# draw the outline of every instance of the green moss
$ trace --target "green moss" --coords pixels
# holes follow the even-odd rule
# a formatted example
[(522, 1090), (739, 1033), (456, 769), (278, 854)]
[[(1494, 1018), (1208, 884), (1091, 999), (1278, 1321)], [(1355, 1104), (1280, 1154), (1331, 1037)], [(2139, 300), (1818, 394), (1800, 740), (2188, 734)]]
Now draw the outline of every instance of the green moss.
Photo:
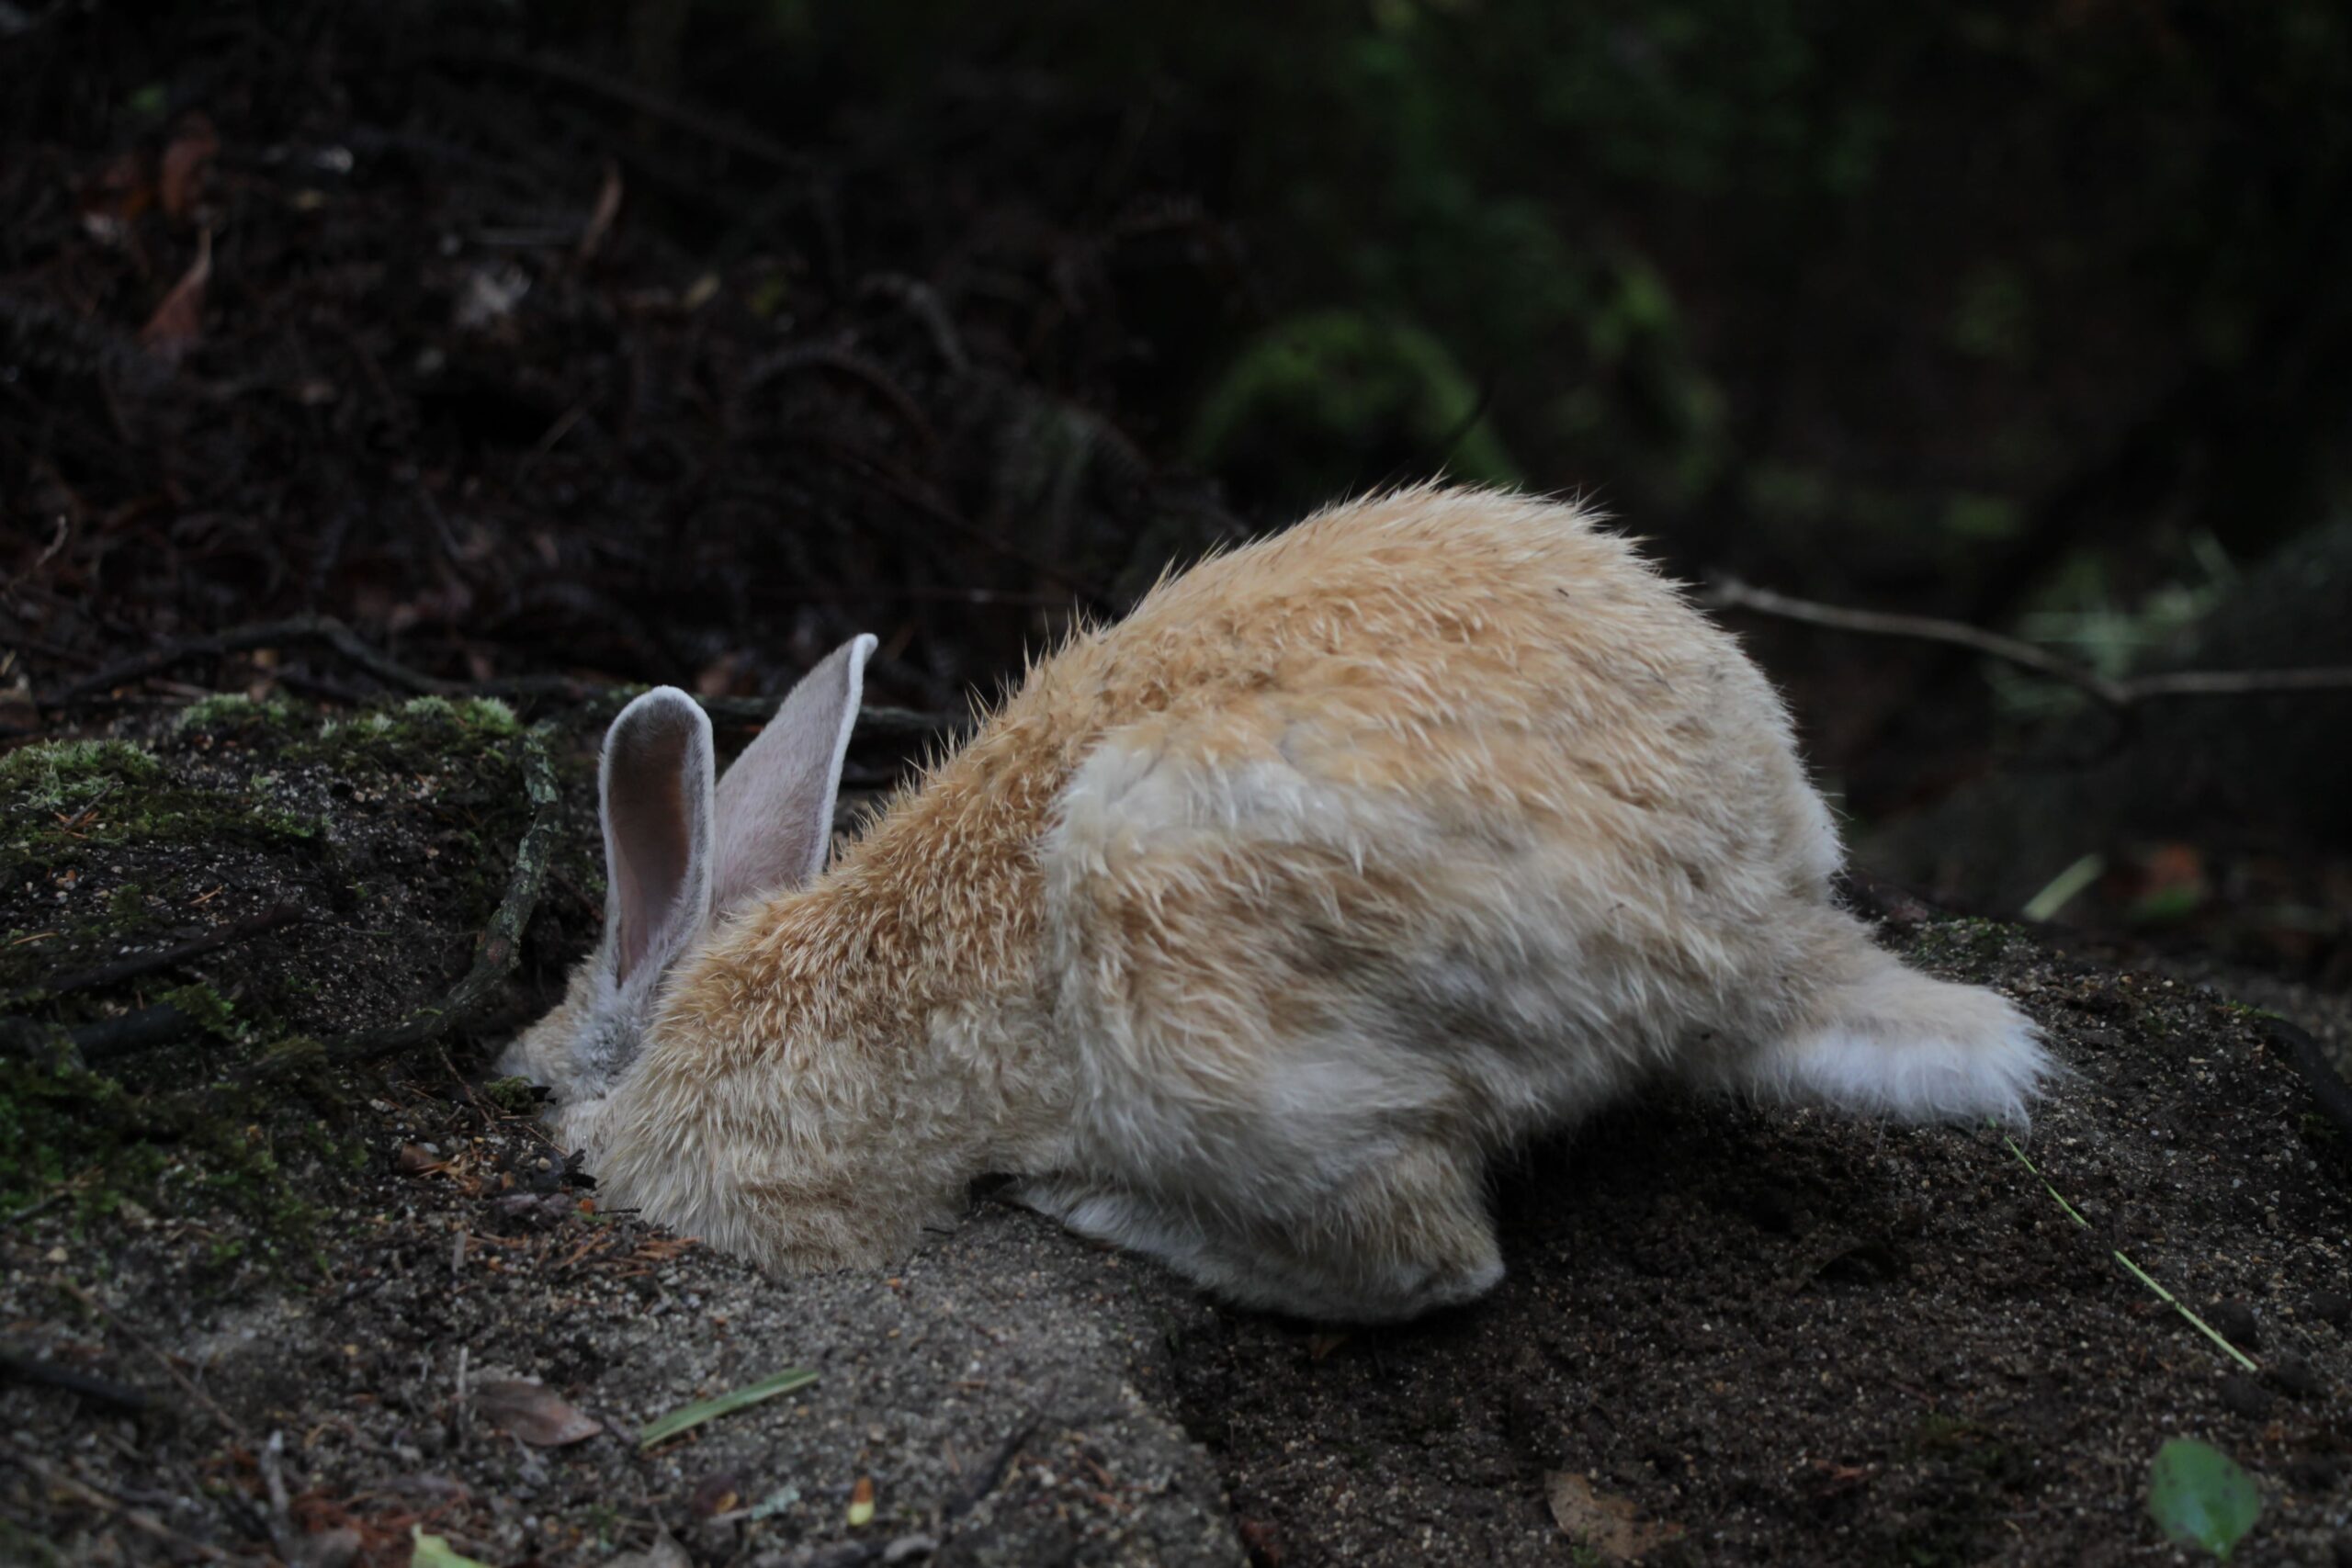
[(21, 795), (20, 805), (52, 813), (86, 807), (124, 785), (150, 784), (163, 777), (163, 765), (144, 749), (120, 739), (35, 742), (0, 757), (0, 792)]
[(256, 700), (242, 694), (228, 693), (205, 696), (180, 711), (175, 720), (175, 732), (252, 738), (272, 735), (291, 735), (303, 721), (292, 705), (278, 699)]
[(314, 739), (288, 748), (288, 761), (327, 763), (340, 768), (390, 772), (422, 772), (444, 766), (451, 760), (499, 750), (520, 733), (519, 720), (504, 703), (492, 699), (421, 696), (393, 707), (374, 709), (322, 726)]
[(223, 1041), (234, 1043), (241, 1036), (234, 1020), (232, 1004), (207, 984), (194, 984), (176, 988), (163, 995), (158, 1000), (174, 1008), (195, 1021), (203, 1032)]
[(12, 1209), (50, 1199), (66, 1181), (74, 1181), (78, 1203), (85, 1213), (108, 1213), (128, 1188), (143, 1189), (153, 1181), (166, 1163), (163, 1151), (140, 1140), (130, 1100), (119, 1083), (70, 1066), (0, 1057), (0, 1205)]
[(1999, 960), (2017, 931), (2003, 922), (1981, 917), (1962, 917), (1938, 919), (1921, 928), (1912, 942), (1913, 950), (1920, 958), (1965, 970), (1981, 970)]
[(501, 1111), (510, 1115), (526, 1115), (535, 1111), (541, 1098), (539, 1089), (526, 1078), (511, 1076), (493, 1079), (483, 1085), (482, 1093)]
[(311, 1117), (292, 1111), (282, 1092), (256, 1089), (198, 1100), (135, 1094), (115, 1080), (56, 1058), (45, 1063), (13, 1055), (0, 1059), (0, 1207), (9, 1210), (65, 1197), (78, 1224), (102, 1219), (131, 1199), (158, 1214), (231, 1222), (255, 1260), (272, 1268), (316, 1262), (315, 1229), (319, 1213), (290, 1179), (277, 1154), (280, 1144), (319, 1158), (333, 1158), (343, 1152)]
[(8, 852), (0, 875), (23, 876), (38, 872), (53, 873), (89, 861), (94, 852), (141, 843), (205, 843), (224, 840), (266, 844), (315, 840), (321, 830), (318, 822), (280, 806), (253, 802), (219, 792), (147, 782), (102, 796), (93, 793), (83, 815), (62, 822), (55, 814), (13, 813), (3, 848)]
[(1969, 1416), (1931, 1410), (1918, 1419), (1905, 1446), (1909, 1461), (1928, 1467), (1941, 1477), (1938, 1492), (1945, 1500), (1933, 1517), (1913, 1522), (1894, 1539), (1890, 1560), (1930, 1568), (1982, 1561), (1984, 1540), (2007, 1504), (2006, 1497), (2027, 1481), (2034, 1466), (2030, 1449), (2009, 1434)]

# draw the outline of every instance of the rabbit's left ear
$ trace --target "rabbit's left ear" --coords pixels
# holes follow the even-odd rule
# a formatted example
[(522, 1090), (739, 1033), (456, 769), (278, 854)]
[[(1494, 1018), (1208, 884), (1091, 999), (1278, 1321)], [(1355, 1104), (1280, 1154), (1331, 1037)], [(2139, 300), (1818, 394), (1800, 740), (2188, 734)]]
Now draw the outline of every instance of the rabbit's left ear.
[(624, 986), (645, 976), (659, 976), (694, 940), (710, 917), (713, 750), (710, 722), (694, 699), (676, 688), (662, 687), (642, 694), (625, 707), (608, 730), (600, 764), (600, 798), (608, 874), (605, 953), (614, 984)]
[(759, 897), (805, 886), (822, 870), (830, 842), (840, 776), (862, 698), (864, 669), (877, 642), (872, 635), (861, 635), (831, 654), (794, 688), (769, 724), (721, 778), (717, 785), (713, 914), (721, 917)]

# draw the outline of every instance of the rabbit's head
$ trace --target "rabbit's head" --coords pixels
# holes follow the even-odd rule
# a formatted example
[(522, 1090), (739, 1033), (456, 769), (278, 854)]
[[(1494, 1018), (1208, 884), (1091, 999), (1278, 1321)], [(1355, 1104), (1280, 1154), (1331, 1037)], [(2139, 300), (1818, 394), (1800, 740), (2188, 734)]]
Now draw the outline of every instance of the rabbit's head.
[(637, 1055), (655, 1014), (667, 976), (718, 921), (763, 898), (804, 886), (821, 871), (830, 841), (839, 778), (861, 701), (863, 672), (876, 639), (862, 635), (834, 651), (793, 690), (766, 728), (720, 779), (716, 774), (711, 724), (693, 697), (673, 687), (656, 688), (633, 700), (616, 718), (605, 738), (598, 777), (608, 885), (602, 942), (573, 975), (562, 1002), (521, 1035), (501, 1058), (498, 1070), (549, 1086), (566, 1106), (604, 1096)]

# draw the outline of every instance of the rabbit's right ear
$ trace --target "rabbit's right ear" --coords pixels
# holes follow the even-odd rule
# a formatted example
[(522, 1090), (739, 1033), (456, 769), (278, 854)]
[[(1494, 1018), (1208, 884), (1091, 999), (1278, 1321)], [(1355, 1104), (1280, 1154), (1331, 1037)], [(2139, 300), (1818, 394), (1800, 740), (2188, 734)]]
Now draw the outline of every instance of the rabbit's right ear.
[(863, 634), (836, 649), (793, 689), (770, 722), (727, 772), (717, 789), (718, 841), (713, 901), (714, 914), (724, 916), (755, 898), (804, 886), (822, 871), (831, 837), (839, 781), (862, 700), (863, 674), (877, 639)]
[(604, 953), (615, 984), (625, 987), (641, 976), (658, 977), (707, 925), (710, 917), (714, 833), (714, 756), (711, 724), (697, 703), (677, 688), (661, 686), (635, 699), (616, 716), (606, 737), (600, 770), (600, 795), (608, 879)]

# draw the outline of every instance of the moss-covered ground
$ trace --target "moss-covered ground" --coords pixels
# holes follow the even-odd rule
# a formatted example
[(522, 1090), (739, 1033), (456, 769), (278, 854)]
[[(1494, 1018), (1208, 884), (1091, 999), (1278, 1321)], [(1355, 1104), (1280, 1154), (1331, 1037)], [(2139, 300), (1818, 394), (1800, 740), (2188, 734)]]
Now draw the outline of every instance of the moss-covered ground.
[[(523, 789), (521, 726), (503, 704), (425, 697), (329, 716), (288, 701), (210, 696), (137, 732), (31, 743), (0, 758), (0, 1005), (11, 1048), (0, 1060), (0, 1213), (49, 1204), (94, 1221), (122, 1209), (220, 1224), (217, 1274), (303, 1263), (315, 1255), (314, 1197), (352, 1159), (351, 1084), (322, 1044), (436, 1002), (465, 971), (473, 937), (498, 902), (530, 809)], [(510, 1022), (547, 982), (601, 888), (573, 834), (574, 852), (543, 898), (521, 976), (481, 1024)], [(130, 1015), (168, 1005), (185, 1024), (155, 1043), (76, 1050)], [(254, 932), (175, 958), (170, 955), (248, 926)]]

